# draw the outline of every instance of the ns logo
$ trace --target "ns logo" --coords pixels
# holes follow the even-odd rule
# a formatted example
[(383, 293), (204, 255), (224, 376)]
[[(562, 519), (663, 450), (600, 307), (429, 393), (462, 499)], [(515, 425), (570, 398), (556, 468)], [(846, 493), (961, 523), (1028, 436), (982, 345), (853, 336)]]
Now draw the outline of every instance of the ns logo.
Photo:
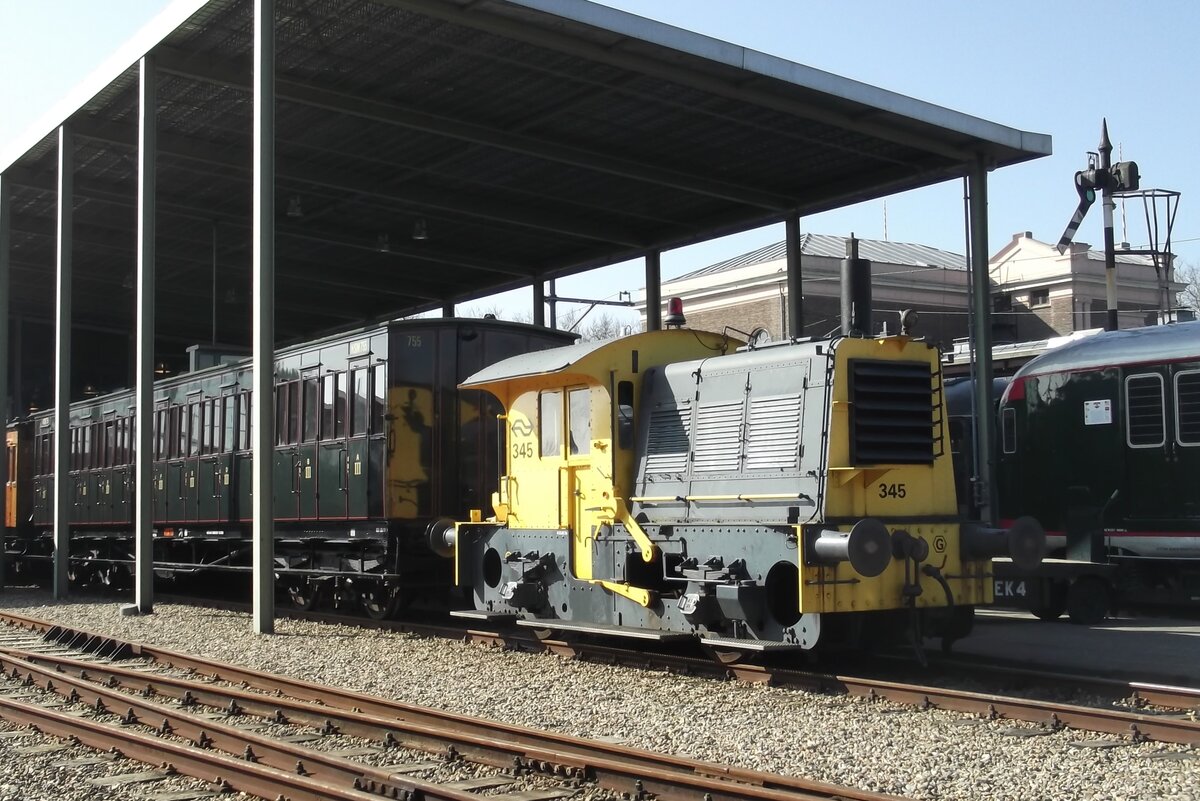
[(522, 437), (527, 437), (533, 434), (533, 426), (529, 420), (524, 418), (519, 418), (512, 422), (511, 427), (513, 434)]

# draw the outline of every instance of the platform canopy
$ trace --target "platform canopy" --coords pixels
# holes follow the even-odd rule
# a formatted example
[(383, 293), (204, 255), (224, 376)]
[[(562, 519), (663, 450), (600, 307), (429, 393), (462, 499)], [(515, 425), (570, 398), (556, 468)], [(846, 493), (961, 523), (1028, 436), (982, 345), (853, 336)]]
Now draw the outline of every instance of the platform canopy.
[[(277, 16), (276, 330), (279, 343), (377, 318), (421, 311), (705, 239), (961, 176), (979, 159), (994, 168), (1049, 154), (1050, 136), (1023, 132), (582, 0), (279, 0)], [(183, 344), (210, 340), (215, 307), (222, 342), (247, 342), (250, 322), (252, 4), (247, 0), (179, 0), (0, 158), (0, 167), (12, 188), (12, 313), (27, 320), (53, 320), (57, 125), (72, 122), (76, 165), (74, 241), (75, 325), (118, 333), (133, 330), (136, 226), (137, 59), (151, 51), (158, 67), (157, 287), (159, 340)]]

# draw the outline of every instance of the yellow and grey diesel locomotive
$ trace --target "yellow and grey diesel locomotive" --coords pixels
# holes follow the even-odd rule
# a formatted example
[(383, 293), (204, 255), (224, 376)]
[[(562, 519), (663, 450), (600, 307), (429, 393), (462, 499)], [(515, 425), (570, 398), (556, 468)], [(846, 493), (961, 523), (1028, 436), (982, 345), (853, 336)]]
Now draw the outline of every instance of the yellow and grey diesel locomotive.
[(441, 535), (446, 544), (453, 543), (457, 582), (473, 594), (475, 610), (463, 614), (538, 628), (665, 639), (692, 636), (716, 650), (734, 652), (801, 649), (861, 641), (898, 630), (957, 639), (969, 630), (973, 606), (992, 601), (991, 556), (1008, 555), (1025, 564), (1040, 562), (1045, 537), (1036, 523), (1023, 519), (1006, 531), (965, 522), (958, 515), (937, 348), (912, 336), (853, 336), (747, 345), (724, 334), (678, 328), (518, 355), (473, 374), (462, 386), (495, 394), (505, 408), (506, 456), (489, 518), (480, 510)]

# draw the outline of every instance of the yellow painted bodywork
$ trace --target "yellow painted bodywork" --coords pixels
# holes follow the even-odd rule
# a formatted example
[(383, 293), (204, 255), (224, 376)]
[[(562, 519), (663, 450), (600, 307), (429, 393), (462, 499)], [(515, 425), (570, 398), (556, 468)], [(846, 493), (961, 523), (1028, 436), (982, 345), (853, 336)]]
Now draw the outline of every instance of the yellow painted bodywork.
[(5, 528), (13, 528), (17, 527), (17, 494), (18, 472), (21, 467), (19, 463), (18, 434), (17, 430), (7, 430), (6, 435), (6, 456), (8, 467), (6, 476), (5, 497)]
[[(600, 346), (560, 370), (469, 385), (493, 393), (503, 404), (508, 443), (504, 475), (493, 501), (494, 519), (514, 529), (556, 529), (562, 531), (573, 577), (600, 585), (645, 607), (654, 602), (654, 594), (643, 588), (592, 578), (592, 534), (602, 526), (622, 522), (639, 547), (644, 561), (653, 562), (658, 551), (628, 512), (628, 499), (635, 482), (636, 455), (631, 438), (628, 448), (619, 448), (614, 435), (614, 392), (621, 381), (633, 383), (633, 420), (639, 420), (644, 371), (653, 366), (723, 354), (742, 344), (721, 334), (688, 330), (669, 330), (632, 335)], [(570, 391), (587, 392), (587, 444), (571, 446)], [(540, 396), (561, 390), (560, 425), (544, 437), (540, 420)]]
[[(983, 604), (992, 601), (991, 564), (985, 560), (962, 559), (958, 522), (907, 522), (904, 518), (955, 520), (958, 513), (948, 429), (948, 412), (941, 400), (942, 390), (937, 348), (900, 336), (872, 339), (846, 338), (837, 343), (828, 427), (828, 475), (823, 509), (825, 519), (858, 519), (873, 517), (883, 522), (891, 532), (900, 528), (928, 543), (929, 555), (925, 562), (941, 570), (953, 591), (955, 605)], [(859, 465), (851, 464), (849, 375), (851, 359), (862, 359), (928, 363), (935, 403), (931, 425), (937, 424), (941, 442), (935, 442), (933, 464)], [(805, 565), (801, 559), (800, 611), (822, 613), (895, 609), (905, 580), (903, 560), (894, 560), (880, 576), (868, 579), (857, 575), (848, 562), (829, 567)], [(923, 591), (914, 601), (919, 607), (946, 606), (945, 594), (932, 577), (919, 576)], [(847, 532), (851, 525), (836, 527)]]

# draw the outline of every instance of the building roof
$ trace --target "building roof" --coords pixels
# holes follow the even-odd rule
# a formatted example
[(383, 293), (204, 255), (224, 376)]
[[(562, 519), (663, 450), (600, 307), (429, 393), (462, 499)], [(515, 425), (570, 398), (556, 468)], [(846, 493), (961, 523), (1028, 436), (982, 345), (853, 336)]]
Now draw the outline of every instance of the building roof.
[[(276, 330), (279, 341), (429, 309), (630, 258), (965, 175), (982, 158), (991, 169), (1050, 154), (1050, 136), (1021, 131), (582, 0), (278, 0), (276, 27)], [(158, 72), (157, 262), (160, 336), (187, 343), (208, 340), (215, 305), (224, 341), (247, 341), (249, 332), (253, 11), (250, 0), (179, 0), (17, 142), (0, 152), (0, 169), (12, 187), (13, 312), (33, 321), (54, 320), (57, 125), (71, 122), (75, 165), (74, 323), (120, 334), (133, 327), (137, 173), (138, 59), (152, 53)], [(418, 223), (429, 236), (415, 242)]]
[[(859, 239), (859, 256), (874, 262), (919, 267), (936, 267), (965, 270), (965, 257), (961, 254), (941, 250), (926, 245), (879, 240)], [(786, 242), (779, 242), (688, 273), (671, 280), (683, 280), (785, 259), (787, 254)], [(845, 258), (847, 237), (806, 233), (801, 235), (801, 256), (817, 256), (841, 260)]]

